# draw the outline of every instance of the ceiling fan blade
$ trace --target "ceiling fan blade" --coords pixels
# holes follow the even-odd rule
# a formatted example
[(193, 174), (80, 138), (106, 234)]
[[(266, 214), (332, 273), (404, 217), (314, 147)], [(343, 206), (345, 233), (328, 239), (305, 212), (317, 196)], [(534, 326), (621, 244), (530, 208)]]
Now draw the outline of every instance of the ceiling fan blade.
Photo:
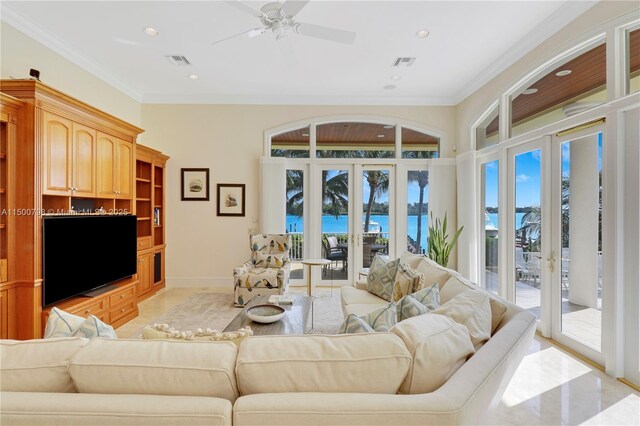
[(213, 45), (238, 37), (245, 35), (249, 38), (255, 37), (263, 34), (266, 30), (266, 28), (255, 28), (253, 29), (247, 30), (237, 34), (227, 37), (223, 39), (212, 42), (211, 45)]
[(324, 39), (347, 44), (351, 44), (355, 41), (356, 33), (348, 31), (306, 23), (299, 23), (294, 26), (294, 31), (302, 35)]
[(287, 0), (283, 5), (281, 9), (282, 14), (289, 17), (293, 17), (298, 13), (308, 4), (310, 0), (306, 0), (302, 1), (298, 0)]
[(265, 17), (266, 15), (260, 11), (238, 0), (228, 0), (223, 2), (227, 3), (227, 4), (236, 8), (252, 15), (259, 18)]

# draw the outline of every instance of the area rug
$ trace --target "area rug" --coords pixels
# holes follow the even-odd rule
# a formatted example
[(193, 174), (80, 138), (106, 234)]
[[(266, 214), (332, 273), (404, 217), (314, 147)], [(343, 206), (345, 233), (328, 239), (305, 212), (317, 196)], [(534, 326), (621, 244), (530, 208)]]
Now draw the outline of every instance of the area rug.
[[(167, 324), (178, 330), (185, 331), (194, 331), (200, 328), (204, 329), (208, 328), (222, 331), (235, 317), (242, 309), (233, 306), (233, 295), (222, 293), (196, 293), (180, 304), (175, 306), (162, 315), (150, 321), (148, 325), (153, 325), (154, 323)], [(343, 314), (340, 304), (340, 294), (333, 291), (333, 296), (329, 293), (322, 293), (317, 295), (314, 302), (314, 327), (311, 334), (336, 334), (343, 320)], [(134, 338), (141, 338), (143, 326), (137, 331), (130, 335)]]

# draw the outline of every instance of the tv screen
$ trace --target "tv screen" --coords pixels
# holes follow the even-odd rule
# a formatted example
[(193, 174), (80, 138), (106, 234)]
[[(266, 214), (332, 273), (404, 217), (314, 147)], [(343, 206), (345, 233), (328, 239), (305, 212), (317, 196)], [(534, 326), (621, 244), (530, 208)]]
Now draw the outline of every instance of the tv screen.
[(132, 215), (72, 215), (43, 217), (43, 306), (53, 304), (68, 298), (82, 294), (135, 274), (137, 270), (137, 218)]

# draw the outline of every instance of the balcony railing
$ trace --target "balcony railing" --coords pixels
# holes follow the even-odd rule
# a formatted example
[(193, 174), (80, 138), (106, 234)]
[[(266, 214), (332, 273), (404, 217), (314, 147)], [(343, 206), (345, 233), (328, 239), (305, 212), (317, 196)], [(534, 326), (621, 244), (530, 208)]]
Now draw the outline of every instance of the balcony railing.
[[(292, 239), (292, 243), (289, 252), (290, 259), (293, 261), (300, 261), (304, 259), (304, 237), (302, 232), (290, 232)], [(369, 237), (371, 238), (375, 237), (375, 240), (372, 240), (374, 244), (383, 244), (387, 247), (378, 251), (384, 253), (388, 253), (389, 237), (389, 233), (364, 233), (362, 239), (366, 241)], [(349, 238), (347, 233), (342, 233), (324, 232), (322, 236), (328, 236), (332, 235), (336, 237), (339, 244), (347, 243)]]

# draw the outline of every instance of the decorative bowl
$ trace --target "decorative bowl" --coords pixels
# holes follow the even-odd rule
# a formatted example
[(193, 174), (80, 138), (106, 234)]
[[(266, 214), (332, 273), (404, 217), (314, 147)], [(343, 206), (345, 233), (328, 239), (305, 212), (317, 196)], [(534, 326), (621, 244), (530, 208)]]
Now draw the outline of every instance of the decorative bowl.
[(279, 320), (284, 317), (285, 313), (285, 309), (281, 307), (276, 305), (266, 304), (260, 304), (249, 307), (245, 309), (245, 313), (248, 318), (255, 322), (262, 323), (271, 323)]

